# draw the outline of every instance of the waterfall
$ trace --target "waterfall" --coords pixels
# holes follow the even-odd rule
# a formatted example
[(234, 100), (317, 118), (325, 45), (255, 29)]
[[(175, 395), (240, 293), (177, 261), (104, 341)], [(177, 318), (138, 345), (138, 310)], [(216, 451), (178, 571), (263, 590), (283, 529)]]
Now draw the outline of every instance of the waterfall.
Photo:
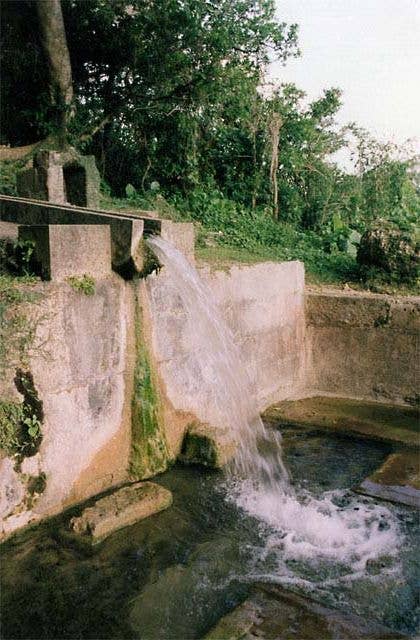
[[(337, 496), (330, 492), (316, 498), (304, 491), (296, 492), (292, 487), (282, 457), (281, 436), (278, 431), (266, 428), (261, 420), (244, 363), (231, 331), (222, 317), (209, 289), (202, 281), (196, 270), (180, 252), (162, 238), (155, 236), (146, 240), (165, 270), (166, 283), (154, 289), (156, 307), (169, 307), (171, 331), (178, 321), (182, 325), (179, 334), (181, 343), (186, 338), (188, 344), (178, 344), (177, 348), (188, 353), (172, 372), (172, 381), (179, 405), (187, 394), (189, 404), (180, 408), (193, 412), (202, 422), (209, 422), (214, 429), (228, 429), (236, 446), (236, 454), (226, 469), (230, 482), (230, 497), (240, 507), (272, 528), (274, 538), (270, 542), (271, 551), (277, 545), (282, 557), (334, 559), (351, 565), (354, 576), (363, 569), (368, 559), (384, 554), (395, 555), (399, 545), (399, 526), (386, 507), (356, 502), (346, 509), (337, 505)], [(163, 321), (158, 330), (165, 330), (166, 326)], [(194, 369), (186, 373), (183, 369)]]
[(182, 307), (184, 320), (190, 325), (189, 336), (191, 340), (190, 350), (200, 354), (200, 406), (194, 408), (198, 414), (212, 403), (211, 412), (215, 428), (229, 427), (236, 445), (236, 454), (228, 467), (227, 472), (233, 475), (253, 480), (257, 483), (262, 482), (282, 494), (290, 491), (288, 475), (282, 460), (280, 434), (266, 429), (260, 417), (255, 399), (251, 391), (250, 381), (240, 354), (231, 332), (212, 298), (211, 292), (201, 279), (195, 268), (187, 260), (184, 255), (163, 239), (155, 236), (147, 241), (162, 265), (170, 270), (170, 276), (173, 292)]

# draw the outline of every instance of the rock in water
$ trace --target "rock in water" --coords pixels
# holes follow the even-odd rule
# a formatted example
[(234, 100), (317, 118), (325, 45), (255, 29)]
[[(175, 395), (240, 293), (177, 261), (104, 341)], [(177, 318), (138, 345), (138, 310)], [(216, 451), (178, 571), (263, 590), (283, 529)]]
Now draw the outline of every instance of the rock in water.
[(254, 593), (242, 604), (222, 618), (203, 640), (273, 640), (289, 640), (293, 638), (301, 640), (331, 640), (350, 639), (371, 640), (402, 639), (407, 637), (383, 626), (363, 619), (351, 613), (343, 613), (336, 609), (327, 607), (311, 599), (296, 594), (280, 586), (260, 583), (254, 587)]
[(70, 522), (71, 529), (78, 533), (90, 535), (95, 542), (103, 539), (115, 531), (133, 524), (138, 521), (165, 509), (172, 504), (172, 495), (170, 491), (159, 485), (151, 482), (137, 482), (137, 483), (124, 487), (100, 499), (91, 507), (86, 508), (79, 517), (72, 518)]

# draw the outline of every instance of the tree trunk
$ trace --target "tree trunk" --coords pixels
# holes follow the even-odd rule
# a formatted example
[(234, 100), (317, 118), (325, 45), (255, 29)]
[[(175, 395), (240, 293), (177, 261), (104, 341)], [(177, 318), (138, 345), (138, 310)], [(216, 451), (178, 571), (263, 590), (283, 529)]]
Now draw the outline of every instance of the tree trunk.
[(278, 159), (280, 130), (283, 123), (280, 114), (276, 113), (273, 113), (271, 121), (269, 125), (270, 139), (271, 153), (270, 174), (270, 178), (273, 201), (273, 216), (277, 221), (279, 217), (278, 196), (277, 171), (278, 169)]
[(49, 65), (51, 86), (52, 101), (57, 109), (57, 123), (60, 140), (63, 144), (66, 139), (68, 121), (73, 116), (72, 107), (73, 95), (72, 74), (71, 65), (64, 24), (61, 4), (61, 0), (38, 0), (36, 4), (40, 27), (41, 39)]

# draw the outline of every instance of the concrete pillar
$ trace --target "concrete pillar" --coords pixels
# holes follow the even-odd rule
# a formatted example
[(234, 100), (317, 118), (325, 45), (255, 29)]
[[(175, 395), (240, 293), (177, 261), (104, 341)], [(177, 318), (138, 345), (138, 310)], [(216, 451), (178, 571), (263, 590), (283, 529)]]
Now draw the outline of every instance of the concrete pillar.
[(94, 278), (103, 278), (111, 275), (111, 249), (110, 228), (106, 225), (40, 225), (36, 226), (19, 226), (19, 240), (34, 242), (34, 270), (44, 280), (62, 281), (71, 276), (82, 276), (86, 274)]

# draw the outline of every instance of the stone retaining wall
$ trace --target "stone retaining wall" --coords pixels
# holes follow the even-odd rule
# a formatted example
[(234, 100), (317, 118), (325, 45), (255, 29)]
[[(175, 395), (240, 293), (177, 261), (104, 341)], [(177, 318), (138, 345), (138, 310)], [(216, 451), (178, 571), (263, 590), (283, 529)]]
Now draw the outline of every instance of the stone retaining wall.
[(420, 333), (420, 298), (410, 297), (394, 297), (381, 295), (338, 292), (308, 292), (306, 298), (307, 344), (308, 356), (307, 395), (325, 395), (326, 393), (358, 398), (379, 400), (383, 402), (412, 404), (418, 399), (420, 375), (419, 339)]
[(24, 400), (16, 385), (17, 372), (21, 370), (32, 375), (34, 388), (42, 404), (43, 418), (40, 427), (41, 437), (39, 451), (28, 446), (23, 457), (0, 452), (1, 479), (0, 492), (0, 536), (35, 520), (60, 511), (66, 506), (98, 493), (126, 479), (130, 444), (130, 411), (132, 380), (133, 326), (133, 308), (131, 287), (115, 274), (105, 279), (95, 280), (95, 291), (92, 296), (76, 290), (68, 282), (42, 283), (27, 287), (28, 301), (18, 304), (12, 303), (6, 311), (6, 322), (11, 322), (12, 317), (25, 318), (25, 325), (20, 324), (23, 338), (29, 341), (27, 353), (21, 354), (19, 344), (9, 337), (10, 353), (2, 354), (2, 375), (0, 379), (0, 397), (2, 403), (12, 402), (21, 407)]

